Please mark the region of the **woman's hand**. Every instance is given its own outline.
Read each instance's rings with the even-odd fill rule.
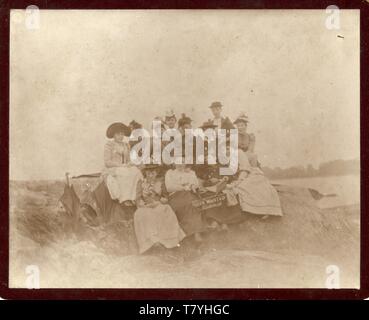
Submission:
[[[193,185],[190,186],[190,190],[194,193],[196,193],[199,189],[200,188],[196,185],[191,184]]]
[[[198,189],[198,192],[203,193],[207,192],[209,190],[205,188],[207,187],[200,186]]]
[[[239,177],[239,180],[246,179],[248,177],[249,173],[248,171],[242,171]]]
[[[213,184],[215,184],[219,182],[219,179],[214,177],[210,178],[209,181]]]
[[[161,203],[163,204],[167,204],[168,203],[168,199],[164,197],[163,196],[160,200]]]
[[[233,190],[238,186],[239,182],[237,179],[236,181],[234,181],[230,183],[229,182],[226,186],[226,189],[234,191]]]

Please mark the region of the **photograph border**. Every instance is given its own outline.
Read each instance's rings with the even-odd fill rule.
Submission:
[[[285,299],[361,299],[369,297],[369,236],[368,195],[367,188],[369,176],[367,172],[369,151],[369,133],[366,129],[369,117],[369,0],[346,0],[324,1],[310,0],[288,1],[256,1],[218,0],[212,1],[200,0],[166,1],[160,0],[120,1],[116,0],[102,1],[29,1],[17,0],[2,2],[0,10],[0,108],[1,112],[0,135],[0,171],[1,175],[0,194],[0,297],[4,299],[41,299],[82,299],[161,300],[167,299],[176,300],[208,300]],[[335,5],[342,9],[360,9],[360,131],[361,191],[360,259],[360,289],[231,289],[215,289],[211,288],[191,289],[74,289],[14,289],[8,287],[9,281],[9,45],[10,9],[24,9],[30,5],[35,5],[42,9],[173,9],[318,9],[324,10],[330,5]]]

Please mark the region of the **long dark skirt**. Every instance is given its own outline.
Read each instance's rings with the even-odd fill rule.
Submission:
[[[116,221],[125,220],[129,220],[133,219],[133,214],[136,209],[136,206],[125,206],[118,203],[118,201],[112,200],[108,189],[105,182],[101,182],[98,187],[94,190],[93,194],[95,198],[97,206],[99,210],[100,219],[102,223],[108,223]]]
[[[188,191],[179,191],[169,196],[169,205],[171,206],[177,217],[179,224],[187,236],[191,235],[195,233],[204,231],[204,224],[202,219],[202,215],[201,211],[196,208],[192,206],[192,201],[197,199],[195,195]]]

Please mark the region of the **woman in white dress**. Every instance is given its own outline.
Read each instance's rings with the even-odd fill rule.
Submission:
[[[266,216],[270,215],[277,216],[282,216],[281,203],[277,191],[270,183],[262,171],[258,166],[252,166],[248,153],[239,149],[238,155],[239,167],[238,179],[226,186],[233,191],[238,197],[240,205],[242,211],[254,214]]]
[[[124,141],[124,138],[130,135],[130,129],[122,123],[114,123],[108,127],[106,135],[110,140],[105,144],[104,155],[105,169],[103,173],[104,178],[111,197],[113,200],[117,200],[121,203],[126,203],[130,204],[135,202],[136,196],[137,185],[140,180],[142,180],[142,176],[141,171],[130,163],[130,148],[128,142]]]

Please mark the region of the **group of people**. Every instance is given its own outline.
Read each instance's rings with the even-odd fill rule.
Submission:
[[[214,118],[205,122],[200,128],[204,130],[208,128],[230,129],[234,128],[238,129],[238,172],[233,176],[220,176],[219,171],[219,164],[185,164],[184,159],[172,165],[150,163],[145,165],[137,166],[130,161],[130,150],[133,142],[127,142],[125,137],[129,137],[134,129],[143,128],[140,124],[133,120],[128,126],[121,123],[115,123],[109,126],[106,133],[109,140],[106,144],[104,152],[105,169],[103,173],[103,178],[111,198],[122,206],[132,208],[134,228],[140,253],[145,252],[158,243],[166,248],[176,248],[184,238],[191,236],[198,242],[202,241],[202,233],[209,229],[228,230],[227,224],[241,222],[246,214],[255,214],[263,217],[271,215],[281,216],[282,212],[279,198],[277,192],[264,175],[260,167],[255,151],[255,135],[247,133],[248,117],[243,113],[233,122],[227,117],[222,117],[222,103],[214,102],[209,106]],[[173,112],[168,112],[162,122],[163,129],[176,129],[184,135],[184,130],[192,127],[192,120],[184,115],[178,120]],[[208,209],[203,209],[195,205],[197,199],[206,192],[225,195],[226,200],[224,205]]]

